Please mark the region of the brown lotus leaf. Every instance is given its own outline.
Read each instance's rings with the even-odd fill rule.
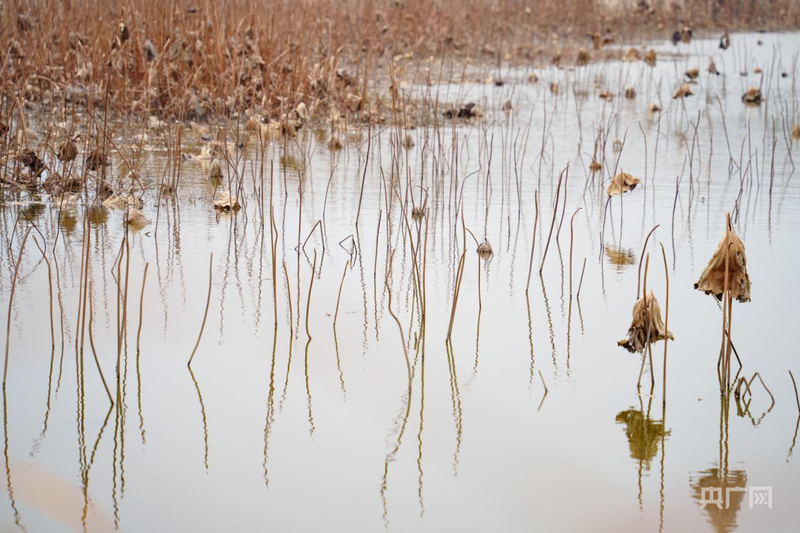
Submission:
[[[693,80],[695,80],[699,75],[699,67],[695,66],[690,68],[685,71],[685,75],[688,79]]]
[[[619,172],[612,179],[607,189],[607,193],[609,196],[618,195],[634,190],[636,186],[640,183],[640,180],[627,173]]]
[[[62,162],[66,162],[73,161],[77,157],[78,153],[78,149],[75,143],[72,139],[68,139],[59,149],[57,156]]]
[[[690,96],[694,94],[688,84],[684,83],[673,93],[673,99],[684,98]]]
[[[132,206],[128,208],[127,217],[127,224],[134,228],[141,228],[151,223],[151,221],[146,217],[137,209]]]
[[[240,207],[237,197],[231,195],[230,191],[222,190],[216,196],[214,200],[214,208],[227,211],[230,210],[238,210]]]
[[[649,344],[666,339],[674,340],[674,336],[666,328],[661,317],[659,305],[652,291],[637,300],[633,308],[633,317],[626,339],[618,341],[618,345],[623,347],[631,353],[642,353],[646,346],[649,333]]]
[[[640,59],[639,53],[636,48],[629,48],[623,55],[622,60],[628,62],[636,61]]]
[[[725,288],[726,256],[728,264],[728,287],[732,297],[741,302],[750,302],[750,282],[746,266],[746,258],[744,245],[740,239],[733,231],[728,218],[725,234],[719,244],[711,259],[698,280],[694,285],[695,289],[700,290],[708,294],[713,294],[718,300],[722,298]]]
[[[644,58],[644,60],[649,66],[654,67],[656,63],[656,53],[654,49],[649,49]]]

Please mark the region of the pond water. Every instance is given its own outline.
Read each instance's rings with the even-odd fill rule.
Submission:
[[[295,143],[275,139],[266,147],[263,170],[252,138],[237,170],[243,176],[242,209],[234,213],[215,212],[207,160],[183,161],[178,195],[159,197],[158,188],[169,156],[150,131],[152,151],[139,172],[146,191],[142,213],[154,223],[126,234],[123,209],[89,208],[85,200],[62,210],[50,198],[21,195],[0,209],[0,323],[10,328],[4,409],[6,498],[0,509],[3,531],[251,531],[264,530],[585,531],[589,530],[796,531],[800,525],[800,453],[795,445],[800,418],[788,369],[800,373],[792,332],[800,312],[800,281],[792,266],[800,251],[800,188],[793,161],[800,158],[787,128],[797,122],[798,34],[737,34],[725,52],[714,38],[685,44],[653,43],[658,63],[603,61],[576,68],[452,68],[455,82],[427,85],[411,78],[403,90],[410,103],[428,95],[450,105],[478,102],[484,118],[399,131],[386,125],[353,133],[332,153],[320,133],[302,129]],[[716,369],[721,339],[722,306],[693,287],[724,233],[726,212],[746,248],[753,301],[733,304],[732,338],[748,381],[758,371],[770,393],[755,378],[749,405],[721,393]],[[667,273],[669,294],[666,403],[663,385],[664,342],[653,344],[653,388],[648,364],[638,391],[641,356],[618,347],[630,324],[644,239],[655,225],[646,280],[665,312]],[[642,180],[636,189],[607,203],[606,186],[616,167]],[[684,70],[700,66],[694,97],[672,100]],[[589,173],[599,127],[606,142],[603,170]],[[88,277],[92,292],[81,290],[85,214],[88,219]],[[446,343],[461,254],[466,250],[450,344]],[[745,106],[740,97],[750,85],[760,86],[765,99],[760,106]],[[733,488],[721,506],[703,504],[707,488]],[[37,224],[26,242],[8,311],[16,263],[27,226],[23,212]],[[275,271],[269,233],[270,163],[276,236]],[[465,228],[494,248],[491,260],[480,259]],[[198,155],[204,141],[187,129],[183,152]],[[111,407],[94,361],[92,342],[116,406]],[[83,293],[91,312],[91,332],[79,313]],[[771,508],[758,504],[759,486],[771,489]],[[425,290],[423,330],[415,286]],[[560,170],[569,168],[554,216]],[[426,216],[404,218],[413,200]],[[32,238],[47,248],[52,276]],[[119,125],[114,134],[121,147],[130,138]],[[415,142],[410,150],[398,145],[407,133]],[[534,234],[533,273],[525,295]],[[127,278],[128,304],[117,308]],[[705,72],[710,56],[722,75]],[[636,88],[635,100],[622,96],[627,86]],[[610,102],[597,97],[605,89],[616,95]],[[489,75],[506,82],[501,86],[484,82]],[[186,367],[204,325],[190,371]],[[650,101],[662,106],[661,114],[648,111]],[[114,265],[127,237],[128,253]],[[540,218],[534,233],[537,190]],[[210,265],[212,282],[206,320]]]

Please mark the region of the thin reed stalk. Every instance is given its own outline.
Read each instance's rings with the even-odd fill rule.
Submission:
[[[333,328],[335,329],[337,321],[341,297],[343,286],[349,265],[349,260],[345,266],[343,270],[342,278],[340,284],[338,292],[337,300],[333,322]]]
[[[143,304],[145,288],[146,281],[149,263],[145,263],[144,271],[143,275],[142,286],[140,295],[139,318],[139,324],[137,330],[137,352],[139,351],[141,330],[142,330],[143,314]]]
[[[196,352],[200,342],[204,329],[206,322],[210,301],[212,288],[213,268],[213,251],[210,255],[209,266],[209,281],[207,299],[203,319],[198,337],[195,345],[189,360],[187,364],[190,367],[194,356]]]
[[[97,354],[93,340],[93,308],[90,302],[89,308],[89,325],[88,325],[90,345],[96,365],[109,400],[111,405],[113,406],[114,402],[102,370]],[[89,288],[90,295],[92,291],[92,285],[90,281]],[[91,295],[90,297],[90,301],[91,303]]]
[[[309,323],[310,305],[313,286],[316,269],[317,257],[317,253],[315,248],[312,269],[309,285],[309,289],[307,298],[307,302],[305,318],[305,324],[307,335],[310,342],[312,337],[310,332]]]

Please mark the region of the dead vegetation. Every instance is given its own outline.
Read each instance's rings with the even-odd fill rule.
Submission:
[[[692,37],[684,21],[691,21],[691,28],[796,27],[800,22],[800,6],[792,0],[777,0],[767,5],[739,2],[724,6],[694,1],[657,6],[641,1],[633,11],[628,5],[572,0],[525,3],[497,3],[486,0],[439,3],[407,0],[367,5],[321,1],[301,4],[269,1],[237,0],[221,5],[135,0],[116,7],[102,2],[52,3],[34,0],[6,5],[7,12],[0,23],[0,73],[6,90],[13,89],[25,107],[81,106],[90,108],[108,105],[125,113],[199,120],[257,109],[274,120],[304,101],[312,112],[333,109],[367,116],[376,111],[370,103],[385,97],[387,83],[373,83],[388,74],[391,66],[416,57],[478,58],[528,61],[561,56],[565,42],[584,43],[588,34],[596,51],[620,41],[620,35],[642,33],[644,27],[662,34],[677,26],[679,41]],[[593,54],[584,49],[577,53],[578,64],[590,60]],[[625,60],[639,60],[638,50],[629,48]],[[652,49],[643,58],[652,66],[656,59]],[[561,38],[554,46],[553,31]]]
[[[659,304],[652,291],[644,295],[637,300],[633,308],[633,318],[625,339],[618,341],[618,345],[633,353],[644,353],[645,348],[650,344],[667,339],[674,340],[672,333],[667,331],[661,316]]]
[[[745,250],[742,241],[732,230],[730,219],[727,220],[725,233],[711,259],[694,286],[696,289],[715,296],[718,300],[722,299],[726,287],[730,290],[731,296],[740,302],[750,302],[750,281],[747,271]],[[726,286],[726,268],[728,270]]]

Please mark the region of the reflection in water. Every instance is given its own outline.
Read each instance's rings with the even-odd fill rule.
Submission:
[[[267,402],[267,411],[264,432],[264,456],[263,463],[265,484],[269,487],[268,466],[268,442],[274,420],[274,394],[275,388],[274,384],[275,368],[275,360],[277,340],[277,323],[273,332],[273,342],[269,381],[269,388]]]
[[[648,470],[650,469],[650,462],[658,452],[658,444],[663,436],[668,436],[670,432],[664,429],[663,421],[650,419],[649,411],[646,415],[640,410],[631,408],[617,414],[615,419],[617,423],[624,424],[630,451],[631,457],[636,460]]]
[[[459,454],[462,440],[463,421],[461,399],[458,383],[458,377],[455,364],[455,358],[452,343],[447,341],[446,346],[450,375],[451,398],[456,432],[456,447],[454,453],[454,464],[453,462],[454,476],[458,473]]]
[[[650,409],[652,401],[651,396],[646,413],[641,404],[638,410],[633,407],[617,414],[615,418],[616,422],[625,425],[625,431],[628,442],[631,457],[638,462],[638,498],[640,510],[643,506],[642,495],[642,478],[643,470],[650,470],[650,463],[657,453],[659,442],[663,443],[664,438],[671,433],[664,428],[663,421],[650,419]]]
[[[7,399],[5,386],[2,387],[3,405],[4,446],[3,450],[6,469],[6,483],[10,504],[13,511],[15,524],[23,531],[27,531],[21,522],[21,517],[17,507],[12,484],[12,477],[8,451],[9,446],[8,425]]]
[[[204,437],[204,463],[206,471],[209,467],[208,462],[209,453],[208,436],[208,430],[206,414],[203,400],[199,384],[196,379],[190,366],[188,366],[189,373],[197,391],[199,401],[200,405],[203,425]]]
[[[697,477],[691,481],[693,498],[700,502],[707,501],[715,498],[724,502],[719,505],[708,503],[703,510],[707,513],[709,522],[717,533],[732,531],[736,528],[736,517],[744,497],[747,478],[745,470],[721,470],[717,467],[713,467],[706,470],[699,472]],[[718,488],[720,492],[711,497],[703,495],[703,489],[714,489],[713,494]]]
[[[635,254],[633,249],[625,248],[614,245],[607,245],[605,248],[605,252],[609,262],[612,264],[617,266],[617,270],[621,270],[628,266],[636,264]]]
[[[692,497],[698,501],[708,516],[708,521],[716,531],[720,533],[734,530],[737,526],[736,517],[745,494],[747,479],[746,472],[742,469],[729,469],[729,424],[730,394],[720,397],[719,440],[719,457],[715,466],[699,472],[691,481]],[[719,504],[702,504],[710,500],[723,501]]]
[[[307,396],[307,405],[309,426],[310,426],[309,432],[312,436],[316,428],[315,427],[312,408],[312,399],[309,379],[308,364],[308,359],[309,347],[311,343],[311,338],[309,335],[305,348],[304,368],[306,392]]]
[[[526,292],[527,319],[528,317],[528,337],[530,348],[530,366],[529,385],[532,385],[534,372],[534,362],[535,364],[534,352],[533,337],[532,320],[530,304],[530,300]]]
[[[786,462],[788,463],[789,459],[792,455],[796,442],[798,433],[798,429],[800,429],[800,415],[798,415],[792,440],[787,456]]]

